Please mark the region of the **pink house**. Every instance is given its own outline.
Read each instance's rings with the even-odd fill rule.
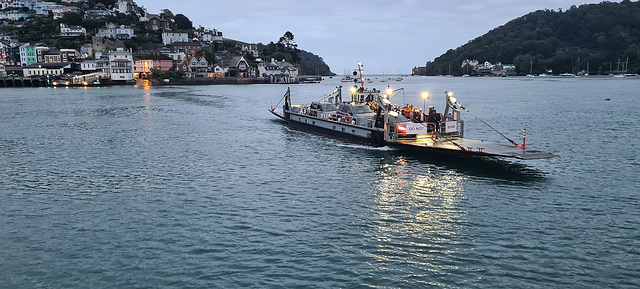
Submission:
[[[152,55],[144,55],[135,57],[134,66],[134,74],[136,78],[149,78],[153,70],[168,71],[172,69],[173,65],[173,60],[167,56],[163,54],[154,54]]]

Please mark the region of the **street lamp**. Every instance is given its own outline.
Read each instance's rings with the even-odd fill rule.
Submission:
[[[423,103],[423,111],[426,112],[426,101],[429,97],[429,92],[424,92],[422,93]]]

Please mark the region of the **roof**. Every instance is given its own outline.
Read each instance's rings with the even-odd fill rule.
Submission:
[[[40,63],[36,64],[32,64],[25,67],[23,68],[28,69],[35,69],[39,68],[52,69],[57,69],[70,67],[71,64],[69,63]]]
[[[145,55],[142,55],[136,56],[136,59],[141,60],[167,60],[172,61],[172,59],[166,55],[162,54],[149,54]]]
[[[229,67],[237,67],[241,61],[247,62],[246,61],[242,56],[235,56],[230,60]]]

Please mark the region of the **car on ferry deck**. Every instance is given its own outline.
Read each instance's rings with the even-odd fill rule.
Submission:
[[[312,102],[309,108],[309,115],[323,119],[331,120],[335,120],[336,118],[336,112],[337,108],[338,108],[336,104],[325,102]]]
[[[364,104],[341,103],[337,110],[338,120],[348,122],[356,125],[368,127],[372,127],[375,121],[376,114],[370,109],[368,105]],[[355,119],[355,123],[353,122]]]

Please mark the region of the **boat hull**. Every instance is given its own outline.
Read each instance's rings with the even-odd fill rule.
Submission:
[[[347,142],[368,145],[378,147],[385,145],[384,136],[384,130],[377,128],[370,128],[333,121],[326,120],[319,118],[301,114],[289,113],[285,115],[281,115],[273,111],[270,112],[287,122],[289,126],[297,130],[324,136]]]

